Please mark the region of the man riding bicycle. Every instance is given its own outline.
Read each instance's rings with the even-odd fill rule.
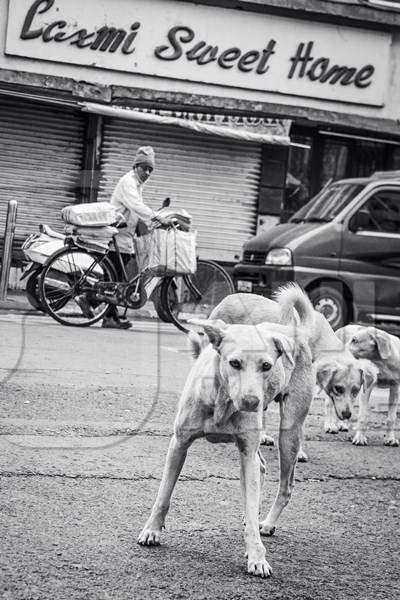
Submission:
[[[155,165],[155,155],[152,146],[143,146],[138,149],[133,164],[132,169],[119,180],[115,188],[110,201],[123,217],[127,227],[122,229],[115,236],[124,266],[128,263],[134,252],[133,240],[139,220],[150,226],[155,221],[165,225],[169,223],[170,219],[159,216],[148,206],[144,203],[142,195],[143,186],[153,172]],[[104,318],[102,326],[108,328],[129,329],[133,324],[125,318],[120,317],[116,306],[111,304]],[[112,262],[120,279],[122,279],[121,266],[116,252],[112,252],[108,255]]]

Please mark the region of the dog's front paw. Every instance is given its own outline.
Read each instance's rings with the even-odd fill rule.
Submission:
[[[259,523],[259,528],[260,534],[266,536],[270,536],[274,535],[276,528],[276,527],[269,524],[268,524],[266,520]]]
[[[398,447],[399,445],[399,440],[395,438],[394,434],[389,434],[387,438],[385,439],[384,444],[384,445],[394,447]]]
[[[348,432],[349,430],[349,423],[344,421],[340,421],[339,424],[339,430],[341,431]]]
[[[261,437],[260,444],[263,445],[270,446],[274,446],[274,438],[264,432],[263,433]]]
[[[368,445],[367,437],[363,434],[357,431],[352,440],[352,444],[357,445],[365,446]]]
[[[339,430],[338,426],[334,423],[329,423],[325,425],[325,429],[324,427],[326,433],[335,434],[337,434]]]
[[[272,569],[268,562],[264,559],[257,559],[253,560],[249,559],[248,562],[248,573],[259,577],[266,578],[272,576]]]
[[[145,546],[156,546],[160,545],[161,529],[152,528],[145,526],[140,534],[138,538],[138,544]]]
[[[299,462],[305,463],[308,462],[308,457],[304,450],[301,448],[298,453],[297,460]]]

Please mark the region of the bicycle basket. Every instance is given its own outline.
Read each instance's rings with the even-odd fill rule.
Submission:
[[[136,258],[139,270],[142,271],[146,269],[155,275],[159,276],[164,275],[180,275],[194,273],[196,272],[196,231],[181,231],[174,228],[167,229],[157,228],[152,231],[147,235],[135,239],[136,254]]]

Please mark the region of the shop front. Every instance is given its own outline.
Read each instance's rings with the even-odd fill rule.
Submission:
[[[17,239],[22,239],[44,221],[60,230],[60,209],[68,203],[109,199],[119,177],[130,169],[137,146],[151,144],[155,149],[157,166],[144,195],[154,209],[168,196],[174,205],[191,213],[198,232],[199,255],[228,265],[238,261],[243,243],[260,228],[284,219],[329,180],[398,166],[400,158],[400,129],[394,116],[396,54],[398,19],[377,20],[371,8],[348,9],[339,16],[314,9],[307,12],[295,11],[293,2],[284,1],[278,12],[274,2],[238,2],[235,10],[223,2],[199,2],[164,0],[86,0],[84,4],[78,0],[9,0],[0,12],[7,27],[1,34],[3,52],[0,57],[0,238],[4,227],[7,199],[18,199]]]
[[[18,201],[18,217],[15,236],[20,239],[37,230],[38,224],[45,221],[51,226],[58,227],[61,208],[76,201],[76,195],[80,185],[79,176],[81,170],[85,132],[85,119],[80,111],[69,107],[34,102],[8,95],[0,95],[0,227],[4,228],[8,200],[13,199]]]
[[[88,103],[87,110],[103,113],[99,186],[97,200],[108,200],[119,178],[132,167],[132,159],[137,147],[151,142],[156,154],[156,169],[146,186],[146,197],[153,208],[157,209],[166,197],[170,198],[172,207],[186,210],[192,215],[198,234],[197,240],[199,256],[230,264],[236,262],[241,245],[255,232],[262,163],[262,148],[266,141],[271,145],[287,148],[288,138],[284,130],[290,126],[280,123],[281,132],[279,136],[277,123],[245,123],[237,118],[231,119],[222,115],[186,114],[163,111],[162,115],[147,110],[109,109]]]

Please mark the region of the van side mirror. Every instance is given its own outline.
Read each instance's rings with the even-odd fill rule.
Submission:
[[[359,211],[350,219],[349,224],[349,230],[354,233],[360,230],[368,230],[370,227],[370,221],[368,213]]]

